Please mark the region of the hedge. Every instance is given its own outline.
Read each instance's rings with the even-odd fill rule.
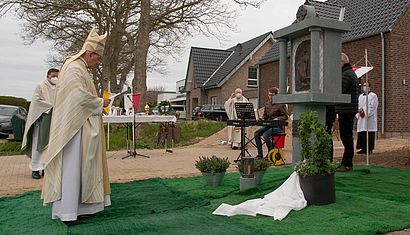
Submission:
[[[26,99],[17,97],[7,96],[0,96],[0,104],[4,105],[8,105],[21,106],[27,109],[28,110],[30,103]]]

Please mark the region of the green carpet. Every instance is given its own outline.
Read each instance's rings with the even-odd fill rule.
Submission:
[[[222,203],[237,204],[249,199],[258,198],[276,189],[291,173],[291,168],[271,169],[265,174],[262,185],[258,188],[239,193],[239,173],[226,174],[222,187],[214,188],[206,187],[202,177],[163,179],[152,179],[112,185],[112,206],[93,217],[78,220],[75,224],[67,225],[58,220],[51,220],[51,208],[42,206],[39,191],[30,192],[14,197],[0,197],[0,234],[208,234],[332,234],[374,234],[410,228],[410,171],[406,171],[376,167],[356,167],[352,173],[336,173],[336,204],[322,206],[310,206],[299,212],[292,211],[283,221],[279,222],[264,216],[237,216],[231,217],[215,216],[210,213]]]

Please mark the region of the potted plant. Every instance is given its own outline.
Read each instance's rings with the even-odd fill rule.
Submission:
[[[268,168],[269,168],[271,164],[270,163],[267,159],[261,158],[256,158],[254,164],[254,174],[256,178],[257,185],[259,185],[262,181],[264,174]]]
[[[255,158],[254,163],[254,175],[256,179],[256,184],[259,185],[262,181],[264,174],[266,171],[271,165],[271,164],[267,159],[263,158]],[[241,163],[241,161],[239,161],[238,164],[238,169],[241,174],[243,173],[243,169]]]
[[[333,203],[335,202],[335,183],[334,174],[336,167],[334,163],[330,161],[331,147],[331,135],[326,132],[325,126],[318,121],[318,115],[316,111],[305,111],[301,116],[298,128],[301,147],[301,161],[295,165],[295,170],[298,174],[301,188],[308,203],[309,204],[321,205]]]
[[[199,157],[199,160],[196,161],[195,165],[198,170],[201,171],[207,184],[207,185],[215,187],[220,185],[222,181],[226,171],[230,164],[228,158],[219,158],[214,155],[211,157]]]

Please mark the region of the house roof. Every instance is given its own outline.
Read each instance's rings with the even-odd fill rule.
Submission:
[[[208,89],[211,88],[216,87],[236,69],[255,49],[270,35],[272,35],[272,32],[268,32],[264,34],[252,39],[242,43],[240,43],[233,47],[227,49],[227,51],[231,52],[230,56],[222,63],[220,65],[204,84],[204,87]]]
[[[314,6],[319,17],[338,19],[336,16],[337,8],[345,7],[344,21],[351,23],[352,30],[344,34],[342,38],[343,42],[347,42],[379,34],[382,32],[387,32],[391,30],[396,22],[405,11],[410,2],[410,0],[388,0],[390,1],[382,0],[329,0],[325,2],[320,2],[312,0],[308,0],[309,4]],[[263,64],[278,60],[279,56],[279,48],[276,42],[269,51],[263,56],[259,62],[259,64]]]
[[[410,0],[360,0],[362,1],[354,0],[328,0],[327,3],[333,3],[345,7],[345,20],[351,24],[352,30],[343,35],[343,41],[345,42],[371,36],[385,32],[390,31],[393,27],[396,21],[401,17],[410,1]]]
[[[316,12],[319,17],[322,18],[330,19],[334,20],[338,20],[340,19],[341,11],[342,10],[340,5],[336,3],[337,4],[330,3],[329,1],[327,2],[320,2],[312,0],[308,0],[306,4],[314,6]]]
[[[233,51],[214,49],[206,48],[192,47],[190,54],[190,59],[193,63],[194,74],[197,83],[197,87],[202,87],[203,84],[214,72],[229,56]]]

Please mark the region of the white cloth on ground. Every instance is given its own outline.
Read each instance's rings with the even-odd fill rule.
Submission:
[[[52,209],[52,219],[60,218],[63,221],[73,221],[77,220],[77,216],[81,215],[94,214],[103,210],[105,206],[111,205],[110,196],[106,194],[104,203],[93,203],[91,204],[81,203],[81,162],[82,150],[81,146],[82,140],[82,129],[80,129],[70,141],[66,145],[63,150],[62,179],[62,187],[61,200],[53,202]]]
[[[35,122],[34,124],[32,136],[32,154],[30,159],[29,160],[29,167],[31,171],[39,171],[44,169],[43,154],[46,150],[44,150],[41,152],[37,151],[37,144],[38,140],[39,126],[38,122]]]
[[[239,204],[234,206],[223,203],[212,213],[215,215],[234,216],[235,215],[246,215],[255,216],[258,214],[274,217],[272,218],[276,220],[281,220],[285,218],[291,210],[297,211],[302,209],[306,207],[307,203],[305,199],[299,183],[299,177],[296,172],[293,172],[287,180],[279,187],[274,191],[264,196],[264,198],[258,199],[252,199]]]

